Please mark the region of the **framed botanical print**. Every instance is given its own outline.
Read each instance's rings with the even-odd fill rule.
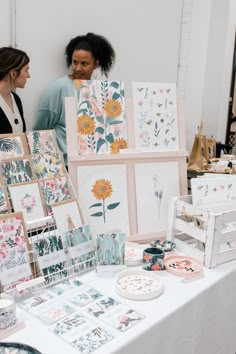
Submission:
[[[23,133],[21,134],[1,134],[0,137],[0,161],[3,160],[11,158],[21,157],[29,154],[29,151],[27,143],[25,134]]]
[[[39,179],[43,179],[57,177],[66,175],[65,174],[65,167],[60,153],[50,154],[46,153],[44,154],[33,154],[32,156],[33,168],[37,178]]]
[[[52,130],[41,130],[27,131],[26,134],[31,154],[55,153],[59,152],[57,143],[56,138],[55,129],[50,129]]]
[[[74,229],[83,225],[82,216],[80,208],[77,199],[76,199],[65,201],[55,204],[52,205],[52,210],[58,231],[61,233]]]
[[[16,158],[3,161],[0,164],[0,170],[2,177],[3,180],[6,185],[20,183],[28,182],[34,180],[35,178],[34,172],[33,172],[32,168],[32,164],[30,156],[26,156],[24,157]]]
[[[8,193],[6,187],[2,186],[0,186],[0,214],[5,214],[11,212],[10,201],[9,203]]]

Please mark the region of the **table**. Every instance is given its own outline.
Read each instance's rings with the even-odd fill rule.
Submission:
[[[117,295],[114,290],[114,279],[99,278],[94,271],[81,275],[81,281],[85,282],[104,293],[120,300],[145,314],[146,318],[123,333],[118,333],[114,328],[116,338],[99,349],[94,353],[105,354],[112,353],[123,354],[235,354],[236,350],[236,261],[232,261],[211,269],[204,268],[204,276],[187,281],[163,271],[158,273],[163,279],[165,286],[164,292],[160,297],[147,301],[135,301],[122,298]],[[21,309],[17,309],[18,319],[25,319],[26,328],[8,337],[6,341],[17,341],[28,344],[36,348],[44,354],[63,354],[68,353],[73,354],[80,353],[63,340],[49,332],[46,327],[36,318]]]

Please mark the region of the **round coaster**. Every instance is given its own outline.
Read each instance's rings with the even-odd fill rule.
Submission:
[[[137,247],[129,247],[129,246],[125,248],[125,264],[128,266],[136,266],[142,264],[143,258],[143,253],[142,249],[141,249]]]
[[[148,300],[156,297],[160,295],[163,291],[163,283],[162,279],[155,274],[141,270],[130,270],[119,273],[116,279],[115,288],[116,292],[123,297],[130,299],[137,300]]]
[[[203,270],[203,267],[201,263],[196,259],[192,257],[179,255],[172,255],[174,256],[169,256],[164,259],[164,263],[165,265],[166,271],[174,275],[186,278],[189,277],[193,276],[199,273]]]

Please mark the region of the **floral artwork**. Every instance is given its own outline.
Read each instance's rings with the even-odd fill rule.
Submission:
[[[102,320],[113,327],[122,332],[126,331],[127,329],[136,324],[145,317],[135,310],[128,307],[127,305],[123,304],[116,300],[110,297],[105,297],[97,301],[90,304],[86,307],[86,311],[97,318]]]
[[[99,327],[88,318],[82,314],[76,312],[51,326],[50,329],[55,334],[61,337],[68,342],[74,346],[80,353],[84,353],[88,354],[94,351],[111,340],[113,336],[103,328]]]
[[[36,175],[38,179],[44,179],[64,176],[65,172],[64,167],[60,153],[50,154],[44,153],[46,154],[36,154],[32,155],[33,167]]]
[[[105,233],[110,230],[115,228],[127,234],[129,233],[129,223],[128,208],[127,191],[126,168],[125,164],[119,164],[117,165],[104,165],[82,166],[77,168],[78,193],[79,201],[83,207],[83,211],[88,222],[93,236],[99,233]]]
[[[180,193],[179,188],[179,176],[178,163],[174,161],[172,162],[149,163],[139,164],[135,164],[135,173],[136,193],[137,203],[138,229],[139,233],[155,232],[158,230],[166,230],[167,224],[167,216],[168,204],[170,197],[179,196]]]
[[[6,135],[1,134],[0,141],[0,160],[2,160],[10,158],[20,157],[25,155],[28,154],[28,153],[25,136],[24,134],[4,134]]]
[[[1,286],[3,286],[5,290],[13,288],[18,284],[25,281],[32,279],[32,275],[29,262],[28,255],[28,241],[26,241],[27,235],[22,213],[13,213],[0,216],[0,273],[1,275],[0,280]]]
[[[50,179],[45,180],[40,182],[41,187],[48,214],[48,215],[52,215],[52,210],[51,205],[62,201],[70,199],[72,196],[67,180],[68,179],[65,176],[61,177]]]
[[[176,84],[160,83],[151,83],[133,82],[133,99],[135,123],[135,135],[136,147],[138,147],[146,150],[163,151],[178,150],[179,146],[178,127],[178,120],[176,98]]]
[[[32,169],[31,162],[29,158],[17,158],[19,159],[14,159],[7,161],[1,162],[0,167],[0,171],[5,184],[12,184],[28,182],[33,180],[34,179],[34,175]]]
[[[125,247],[125,243],[126,235],[123,233],[108,233],[106,234],[97,234],[96,239],[97,261],[99,265],[123,265],[124,263]]]
[[[7,193],[7,191],[5,187],[4,186],[0,186],[0,214],[5,214],[10,212],[11,211],[8,198]]]
[[[42,202],[39,186],[38,182],[30,182],[28,183],[12,185],[8,186],[11,197],[13,207],[14,211],[22,211],[26,221],[30,221],[45,217],[45,211]]]
[[[53,153],[57,153],[58,151],[57,143],[56,138],[55,131],[53,130],[42,130],[38,131],[28,131],[26,134],[31,154],[36,154]]]
[[[82,270],[88,269],[90,267],[94,266],[95,262],[95,246],[93,242],[91,233],[89,225],[85,225],[76,228],[72,228],[63,235],[67,245],[69,254],[71,260],[73,265],[75,265],[74,272],[78,272]]]
[[[120,149],[127,149],[126,124],[125,111],[124,84],[120,81],[110,81],[92,80],[88,81],[82,80],[75,80],[75,86],[77,90],[77,123],[78,141],[79,153],[85,154],[111,152],[112,153],[118,153]]]
[[[32,243],[34,249],[41,269],[45,278],[46,285],[47,284],[54,282],[67,276],[67,272],[66,267],[67,267],[66,258],[62,241],[62,236],[50,235],[40,238],[36,240]]]
[[[53,205],[52,208],[53,213],[57,228],[60,233],[64,233],[75,228],[82,226],[82,222],[80,214],[79,206],[77,200],[71,200],[73,199],[59,203]]]

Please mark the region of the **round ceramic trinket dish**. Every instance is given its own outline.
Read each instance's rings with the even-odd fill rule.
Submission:
[[[124,271],[118,274],[115,285],[115,289],[118,294],[123,297],[134,300],[147,300],[152,299],[160,295],[163,291],[163,283],[162,279],[155,274],[141,270],[127,270],[129,271]]]
[[[164,262],[166,270],[166,271],[172,274],[177,276],[186,278],[194,276],[202,272],[203,268],[202,264],[196,259],[192,257],[185,256],[179,255],[172,255],[174,256],[169,256],[165,258]]]
[[[161,240],[157,239],[159,240],[155,240],[150,243],[151,246],[154,247],[159,248],[166,252],[168,252],[172,250],[176,247],[176,244],[175,243],[168,240]]]
[[[137,247],[131,247],[127,246],[125,249],[125,264],[128,266],[135,266],[140,265],[142,264],[143,254],[142,249],[141,249]]]
[[[15,301],[13,297],[7,294],[0,294],[0,330],[2,330],[10,327],[16,324],[16,306]]]

